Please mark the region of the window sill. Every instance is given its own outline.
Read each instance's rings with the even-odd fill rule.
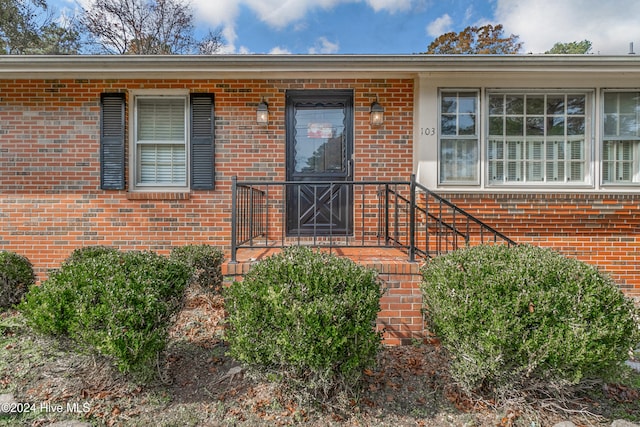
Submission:
[[[132,200],[190,200],[190,192],[127,192],[127,199]]]

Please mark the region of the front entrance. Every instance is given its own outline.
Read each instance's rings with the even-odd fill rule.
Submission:
[[[287,161],[286,165],[287,181],[292,182],[287,188],[287,234],[308,236],[351,235],[353,228],[353,186],[339,183],[353,180],[353,92],[349,90],[326,91],[322,90],[293,90],[286,93],[286,149]],[[332,184],[320,184],[316,182],[331,182]]]

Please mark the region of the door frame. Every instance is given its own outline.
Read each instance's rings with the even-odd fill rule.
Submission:
[[[286,181],[291,182],[318,181],[354,181],[354,165],[353,159],[355,147],[354,136],[354,89],[296,89],[286,91],[285,116],[285,135]],[[295,118],[297,107],[321,107],[328,104],[344,105],[345,114],[344,138],[345,144],[343,155],[344,169],[340,172],[319,174],[307,173],[296,173],[295,168],[295,145],[296,139]],[[294,220],[294,216],[297,216],[297,204],[293,199],[295,186],[291,185],[286,190],[286,232],[287,236],[310,235],[311,232],[292,227],[294,222],[298,223],[299,218]],[[345,195],[348,203],[344,212],[347,216],[346,221],[347,227],[342,230],[325,230],[321,228],[312,233],[319,236],[326,235],[353,235],[354,202],[353,197],[353,185],[345,188]]]

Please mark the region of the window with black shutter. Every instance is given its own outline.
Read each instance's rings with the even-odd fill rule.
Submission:
[[[214,124],[213,101],[213,95],[209,94],[191,94],[191,136],[190,140],[191,146],[191,188],[195,190],[214,189]]]
[[[131,111],[129,129],[131,136],[131,151],[125,158],[125,95],[121,93],[106,93],[101,95],[100,147],[101,189],[125,189],[125,166],[129,161],[129,191],[163,191],[208,190],[214,188],[214,103],[212,94],[163,94],[147,91],[136,91],[130,94]]]
[[[125,96],[121,93],[105,93],[101,97],[100,148],[101,188],[107,190],[120,190],[125,188]]]

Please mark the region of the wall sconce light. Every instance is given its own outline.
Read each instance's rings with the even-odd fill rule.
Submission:
[[[268,105],[263,99],[258,105],[256,113],[256,120],[258,124],[263,125],[267,125],[269,120],[269,116]]]
[[[379,126],[383,124],[384,120],[384,108],[378,103],[377,99],[371,104],[370,111],[370,124],[373,126]]]

